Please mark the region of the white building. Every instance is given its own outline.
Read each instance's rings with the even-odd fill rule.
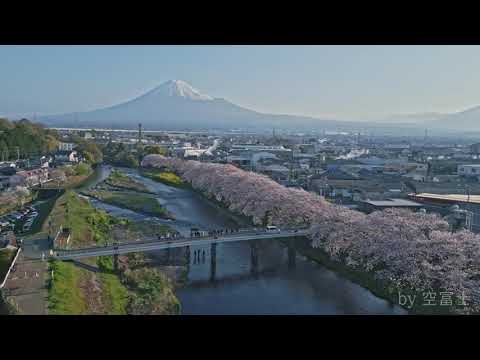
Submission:
[[[270,152],[274,151],[279,152],[288,152],[292,150],[285,148],[281,145],[280,146],[274,145],[275,146],[264,145],[242,144],[236,144],[231,146],[231,149],[235,151],[251,151],[266,152]]]
[[[60,142],[58,146],[58,150],[61,151],[71,151],[75,148],[76,144],[72,143],[70,143]]]

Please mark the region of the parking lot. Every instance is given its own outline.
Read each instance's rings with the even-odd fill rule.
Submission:
[[[0,216],[0,233],[9,231],[13,231],[17,234],[24,234],[29,232],[32,226],[38,217],[38,213],[35,207],[31,206],[27,206],[22,209],[15,212]]]

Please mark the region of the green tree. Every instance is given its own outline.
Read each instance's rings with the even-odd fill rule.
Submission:
[[[1,161],[5,161],[8,160],[8,155],[9,157],[8,151],[8,147],[5,141],[0,139],[0,159]]]
[[[146,146],[144,149],[144,153],[147,154],[154,154],[167,155],[167,149],[164,147],[157,145],[154,145],[150,146]]]
[[[77,150],[80,154],[84,156],[87,162],[91,164],[97,164],[102,162],[103,160],[103,154],[98,145],[92,142],[81,141],[77,146]]]

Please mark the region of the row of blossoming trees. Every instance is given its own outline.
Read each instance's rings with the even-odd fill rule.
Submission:
[[[273,224],[284,226],[310,225],[311,246],[323,250],[334,260],[342,263],[351,268],[371,273],[375,280],[387,285],[391,294],[397,291],[415,292],[419,298],[421,294],[436,293],[438,305],[440,296],[453,299],[451,310],[471,313],[480,311],[480,236],[467,231],[451,233],[448,228],[448,223],[436,215],[393,209],[375,212],[368,215],[329,203],[316,194],[293,188],[287,188],[260,174],[244,171],[231,165],[197,162],[165,157],[160,155],[147,155],[142,162],[143,167],[166,168],[175,172],[195,189],[224,204],[232,211],[250,217],[255,224],[261,224],[268,215]],[[462,297],[467,307],[456,307],[454,303]]]

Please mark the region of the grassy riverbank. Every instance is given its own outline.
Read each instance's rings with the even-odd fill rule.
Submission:
[[[155,268],[147,267],[145,255],[141,254],[130,254],[127,258],[127,264],[122,273],[122,277],[128,289],[132,292],[127,309],[129,314],[140,315],[169,315],[180,314],[181,310],[181,305],[174,293],[174,285],[170,279],[163,273]]]
[[[48,306],[50,314],[136,314],[147,313],[164,314],[177,313],[178,301],[173,293],[173,286],[165,279],[163,274],[139,269],[132,270],[127,257],[121,257],[124,261],[119,272],[114,271],[113,256],[106,256],[83,260],[81,264],[77,265],[73,262],[50,261],[49,272]],[[57,228],[61,225],[72,228],[71,248],[80,247],[94,244],[101,245],[114,240],[115,234],[131,234],[142,230],[132,222],[117,219],[102,211],[95,210],[87,200],[68,190],[63,196],[58,199],[49,218],[53,227]],[[163,231],[167,231],[168,227],[162,226]]]
[[[134,191],[147,193],[150,192],[147,187],[143,184],[137,181],[118,170],[113,170],[105,181],[105,184],[115,187]]]
[[[110,273],[114,269],[105,269],[105,259],[101,257],[96,259],[86,259],[85,264],[95,266],[106,273],[94,272],[78,267],[71,262],[50,261],[50,281],[48,295],[48,305],[50,314],[121,314],[125,313],[127,291],[117,276]],[[48,220],[52,222],[52,228],[57,229],[61,226],[71,228],[71,247],[75,248],[94,244],[101,245],[107,241],[110,232],[120,221],[103,212],[95,210],[87,200],[81,198],[72,191],[68,191],[57,200]]]
[[[109,204],[129,209],[137,212],[160,217],[174,219],[173,215],[168,212],[165,208],[161,206],[157,199],[154,196],[142,193],[123,191],[93,190],[86,193],[90,196]]]
[[[179,176],[172,172],[161,171],[156,169],[142,169],[140,173],[144,176],[149,178],[155,181],[163,183],[167,185],[179,188],[190,188],[189,184],[184,183]]]

